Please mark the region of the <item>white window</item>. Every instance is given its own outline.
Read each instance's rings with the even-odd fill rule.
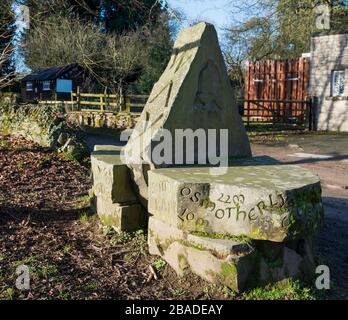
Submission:
[[[33,91],[33,83],[31,82],[27,82],[26,85],[26,91]]]
[[[50,81],[44,81],[43,84],[43,91],[49,91],[50,89]]]
[[[335,97],[339,96],[343,96],[344,92],[345,80],[345,71],[343,70],[337,70],[332,72],[332,96]]]

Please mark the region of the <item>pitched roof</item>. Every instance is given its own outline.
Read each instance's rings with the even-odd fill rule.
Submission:
[[[58,66],[45,69],[32,73],[23,78],[22,81],[41,81],[57,79],[58,78],[63,74],[72,68],[78,65],[79,64],[73,63],[75,64],[71,64],[63,66]]]

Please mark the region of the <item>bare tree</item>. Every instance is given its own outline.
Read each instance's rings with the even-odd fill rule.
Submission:
[[[14,50],[13,46],[9,43],[5,48],[0,51],[0,70],[2,69],[5,64],[6,64],[10,61],[13,54]],[[0,75],[0,90],[12,84],[15,78],[15,71],[12,71],[12,72],[4,74],[5,75]]]
[[[55,16],[38,25],[28,36],[23,50],[28,64],[34,71],[42,68],[73,63],[77,63],[86,68],[90,73],[101,85],[110,89],[115,92],[119,92],[127,83],[135,80],[141,70],[141,63],[142,59],[146,53],[146,47],[143,40],[143,31],[141,30],[121,35],[104,33],[101,29],[94,24],[89,22],[83,22],[77,19],[61,16]],[[60,27],[56,28],[59,23]]]
[[[4,0],[0,5],[0,90],[10,85],[14,81],[15,77],[15,73],[14,68],[8,67],[12,65],[12,60],[14,51],[13,40],[14,32],[13,25],[14,23],[13,18],[13,14],[11,10],[10,1]]]

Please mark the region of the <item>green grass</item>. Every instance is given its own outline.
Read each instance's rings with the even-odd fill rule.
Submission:
[[[80,165],[80,164],[77,160],[71,153],[64,151],[61,154],[63,159],[66,161],[71,161],[75,163],[76,165]]]
[[[166,261],[162,260],[164,259],[158,258],[160,259],[156,259],[153,263],[153,265],[157,271],[159,271],[163,269],[166,265],[167,264]]]
[[[13,300],[14,298],[14,296],[15,292],[13,288],[7,288],[6,291],[6,299],[9,300]]]
[[[116,231],[112,228],[114,227],[108,226],[102,226],[102,232],[104,236],[112,236],[116,234]]]
[[[11,142],[6,140],[0,140],[0,148],[3,149],[10,149],[11,145]]]
[[[215,284],[210,284],[205,287],[202,290],[206,297],[206,298],[210,299],[212,297],[217,295],[222,296],[226,299],[234,299],[237,295],[238,294],[229,288],[228,287]]]
[[[83,196],[76,199],[76,208],[79,209],[89,208],[91,204],[91,199],[89,195],[85,195],[87,196]]]
[[[140,254],[142,254],[145,252],[146,248],[147,238],[146,240],[145,234],[143,230],[137,230],[133,235],[132,241],[135,246],[136,247],[137,247]]]
[[[24,168],[24,164],[23,160],[21,160],[17,162],[16,165],[16,166],[18,170],[22,170]]]
[[[66,244],[63,249],[63,252],[66,254],[70,253],[72,249],[72,247],[68,244]]]
[[[315,294],[311,288],[302,287],[299,281],[293,281],[289,280],[287,281],[281,282],[274,285],[270,285],[263,288],[259,287],[248,291],[243,293],[242,297],[247,300],[314,300],[317,298]]]
[[[77,288],[78,290],[87,291],[97,291],[95,290],[99,289],[99,284],[97,282],[93,281],[89,282],[88,282],[84,284],[79,285]]]
[[[84,212],[80,214],[79,217],[79,221],[84,224],[87,223],[88,223],[90,217],[88,213]]]
[[[33,268],[37,265],[39,260],[38,256],[32,255],[29,256],[29,257],[22,260],[19,260],[12,263],[13,268],[17,268],[19,266],[23,265],[27,265],[29,267]]]
[[[81,215],[80,213],[79,220],[81,223],[87,223],[89,219],[88,214],[86,213],[82,213]]]
[[[12,265],[13,268],[16,268],[22,265],[24,265],[28,266],[30,271],[31,275],[35,275],[36,277],[43,278],[50,278],[54,276],[58,273],[58,268],[53,264],[43,262],[40,262],[38,257],[34,255],[32,255],[27,258],[22,260],[15,261]]]
[[[63,300],[70,300],[71,298],[71,296],[68,292],[60,291],[59,290],[58,299]]]
[[[55,276],[58,272],[58,268],[54,265],[52,264],[48,264],[37,268],[36,273],[39,276],[47,279],[48,278]]]
[[[175,297],[176,297],[176,298],[185,296],[187,293],[187,291],[185,289],[181,288],[177,288],[175,289],[170,289],[171,294]]]

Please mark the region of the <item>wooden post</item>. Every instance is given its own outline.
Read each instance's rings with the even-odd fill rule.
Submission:
[[[71,92],[71,101],[72,111],[74,111],[74,101],[73,92]]]
[[[119,99],[119,103],[118,110],[121,111],[126,110],[125,100],[123,95],[120,95]]]
[[[103,112],[104,110],[104,97],[102,96],[100,96],[100,111]]]
[[[104,93],[104,99],[105,107],[107,107],[109,102],[108,101],[107,93],[107,89],[105,86]]]
[[[77,95],[76,93],[77,97],[77,106],[79,112],[80,109],[80,88],[81,87],[77,86]]]
[[[130,112],[129,113],[131,112],[131,101],[130,97],[126,97],[125,99],[126,103],[126,112]]]
[[[249,101],[248,99],[247,106],[247,128],[249,128],[250,124],[250,115],[251,117],[250,112],[251,106]]]

